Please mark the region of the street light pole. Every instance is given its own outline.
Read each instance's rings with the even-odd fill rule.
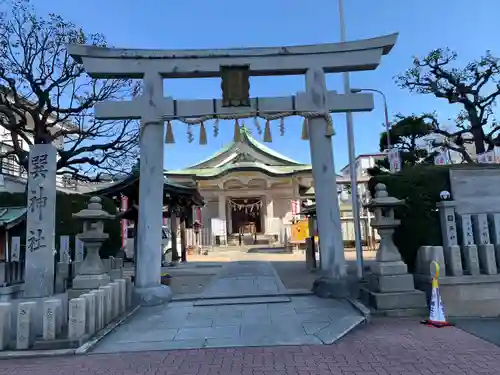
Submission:
[[[362,245],[360,216],[358,192],[357,179],[357,169],[355,164],[356,160],[354,139],[353,118],[352,112],[346,112],[346,120],[348,140],[349,168],[351,187],[352,208],[354,227],[356,255],[357,277],[361,280],[363,277],[363,252]],[[346,30],[344,12],[344,4],[343,0],[338,0],[340,28],[340,36],[341,42],[346,42]],[[346,94],[350,94],[350,79],[348,71],[343,73],[344,93]]]
[[[387,100],[385,95],[382,91],[375,89],[371,89],[358,88],[349,90],[353,93],[357,93],[365,91],[368,92],[373,92],[377,93],[381,95],[383,99],[384,105],[385,124],[387,141],[387,147],[389,150],[392,148],[390,136],[389,132],[390,128]]]

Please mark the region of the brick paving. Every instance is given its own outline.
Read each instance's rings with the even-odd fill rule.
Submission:
[[[333,345],[214,349],[182,350],[69,357],[8,360],[0,360],[0,374],[25,375],[130,375],[134,374],[155,375],[323,375],[331,374],[346,375],[400,375],[424,374],[429,375],[500,374],[500,348],[455,328],[437,329],[423,326],[413,320],[376,318],[371,324],[350,334],[339,342]]]

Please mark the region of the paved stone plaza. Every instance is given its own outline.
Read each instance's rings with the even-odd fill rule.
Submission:
[[[318,298],[310,295],[300,296],[290,296],[270,262],[249,262],[229,262],[221,268],[218,274],[195,301],[172,302],[167,306],[143,308],[131,319],[108,336],[94,349],[94,353],[109,353],[116,352],[225,347],[288,345],[319,344],[330,344],[354,327],[364,321],[364,317],[349,302]]]

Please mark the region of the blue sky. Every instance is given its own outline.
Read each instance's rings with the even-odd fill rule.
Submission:
[[[54,12],[83,27],[86,31],[103,33],[111,45],[118,47],[168,49],[270,46],[335,42],[339,40],[338,7],[336,0],[255,0],[246,2],[223,0],[148,0],[143,2],[128,0],[89,0],[83,1],[33,0],[35,7],[41,13]],[[425,54],[433,48],[448,47],[459,53],[459,62],[464,63],[481,55],[488,49],[498,55],[496,38],[497,18],[500,11],[500,2],[496,0],[483,0],[476,2],[468,0],[344,0],[348,40],[369,38],[399,31],[400,35],[396,46],[377,70],[351,74],[351,87],[380,89],[387,95],[390,114],[400,113],[408,114],[436,110],[444,121],[456,112],[456,108],[431,96],[412,95],[396,86],[392,77],[410,67],[412,56]],[[174,169],[185,167],[214,153],[224,144],[231,141],[233,134],[233,123],[223,122],[217,140],[212,137],[211,124],[207,127],[208,145],[200,147],[195,133],[195,142],[188,144],[185,126],[177,122],[174,126],[176,145],[166,145],[164,157],[165,168]],[[354,115],[357,154],[377,152],[379,135],[383,128],[383,110],[381,98],[377,96],[375,100],[376,109],[372,112]],[[286,136],[279,137],[278,120],[273,125],[273,143],[268,145],[277,151],[303,162],[310,162],[308,143],[300,140],[301,120],[286,120]],[[165,95],[180,99],[221,97],[220,82],[215,79],[167,80]],[[251,80],[251,92],[253,96],[283,96],[293,94],[304,89],[304,78],[300,76],[287,77],[260,77]],[[348,161],[345,115],[334,115],[336,135],[333,140],[336,169],[341,169]],[[328,75],[328,89],[342,91],[342,75]]]

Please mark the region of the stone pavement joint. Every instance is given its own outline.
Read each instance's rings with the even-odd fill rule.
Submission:
[[[313,345],[278,347],[180,350],[134,353],[108,354],[55,358],[10,360],[0,361],[0,375],[75,375],[79,374],[94,375],[136,375],[140,374],[171,375],[353,375],[453,375],[500,374],[500,348],[456,328],[437,329],[424,326],[413,320],[405,319],[374,318],[372,324],[356,331],[333,345]]]

